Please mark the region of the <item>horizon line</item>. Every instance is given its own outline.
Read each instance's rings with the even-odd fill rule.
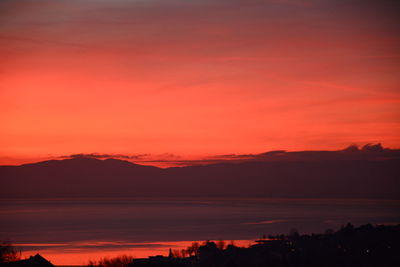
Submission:
[[[0,163],[0,166],[19,166],[44,162],[49,161],[59,161],[71,159],[82,159],[80,158],[103,160],[112,159],[129,162],[138,165],[162,168],[211,165],[221,163],[237,163],[263,161],[272,161],[301,160],[301,157],[308,153],[341,153],[342,156],[364,156],[378,153],[391,152],[399,152],[400,148],[395,148],[383,147],[381,143],[368,143],[364,145],[351,144],[343,149],[329,150],[295,150],[291,151],[285,150],[272,150],[260,153],[233,154],[220,154],[201,156],[183,156],[171,153],[153,154],[148,153],[134,154],[108,153],[100,153],[96,152],[90,153],[77,153],[66,155],[39,157],[35,160],[32,158],[29,160],[22,160],[16,164],[8,164]],[[309,157],[304,160],[311,160]]]

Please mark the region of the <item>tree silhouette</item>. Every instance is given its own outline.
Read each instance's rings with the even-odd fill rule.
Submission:
[[[93,261],[89,261],[89,262],[88,266],[93,267],[127,267],[133,262],[134,258],[134,257],[126,255],[122,255],[120,256],[109,259],[110,258],[104,258],[98,261],[99,262]]]
[[[199,248],[200,246],[198,242],[194,242],[190,245],[192,246],[187,247],[186,252],[190,257],[193,256],[197,257],[199,253]]]
[[[223,240],[218,240],[216,244],[218,249],[223,250],[224,250],[226,246],[226,242]]]
[[[12,245],[10,241],[0,241],[0,263],[6,263],[14,261],[20,260],[21,256],[21,252],[16,250]]]

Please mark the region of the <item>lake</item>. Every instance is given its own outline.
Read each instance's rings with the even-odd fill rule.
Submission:
[[[128,254],[138,257],[160,254],[167,255],[169,248],[178,249],[188,246],[192,241],[213,240],[235,240],[237,245],[245,246],[264,235],[287,233],[294,228],[301,233],[323,232],[327,229],[337,230],[340,226],[349,222],[357,225],[369,223],[374,224],[400,224],[400,201],[382,200],[289,199],[236,198],[212,199],[207,198],[197,199],[150,199],[140,198],[102,199],[58,199],[2,200],[0,208],[0,240],[8,239],[22,251],[23,256],[39,253],[56,264],[86,264],[89,259],[94,260],[104,256],[114,256],[122,254]]]

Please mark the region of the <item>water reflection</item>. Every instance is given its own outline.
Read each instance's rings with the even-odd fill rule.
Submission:
[[[0,211],[0,239],[7,238],[20,246],[25,255],[41,250],[43,255],[57,263],[67,259],[69,264],[75,262],[82,263],[82,259],[96,259],[100,256],[114,256],[129,252],[136,257],[158,254],[165,255],[170,245],[180,247],[181,241],[204,240],[254,240],[263,235],[286,233],[292,228],[298,229],[301,233],[322,232],[329,228],[336,229],[349,221],[356,225],[369,223],[374,224],[394,224],[400,222],[400,201],[373,200],[291,199],[173,199],[133,199],[57,199],[35,200],[7,200],[1,202]]]

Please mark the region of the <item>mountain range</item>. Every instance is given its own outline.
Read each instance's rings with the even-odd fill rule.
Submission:
[[[263,160],[259,157],[252,160],[242,161],[229,160],[215,164],[179,167],[161,168],[136,164],[128,161],[116,159],[101,159],[86,157],[81,157],[59,160],[52,160],[17,166],[0,166],[0,198],[45,198],[68,197],[271,197],[294,198],[357,198],[400,199],[400,150],[386,150],[364,151],[344,150],[339,152],[346,156],[341,157],[328,151],[297,152],[296,157],[285,157],[281,160]],[[267,154],[269,159],[273,153]]]

